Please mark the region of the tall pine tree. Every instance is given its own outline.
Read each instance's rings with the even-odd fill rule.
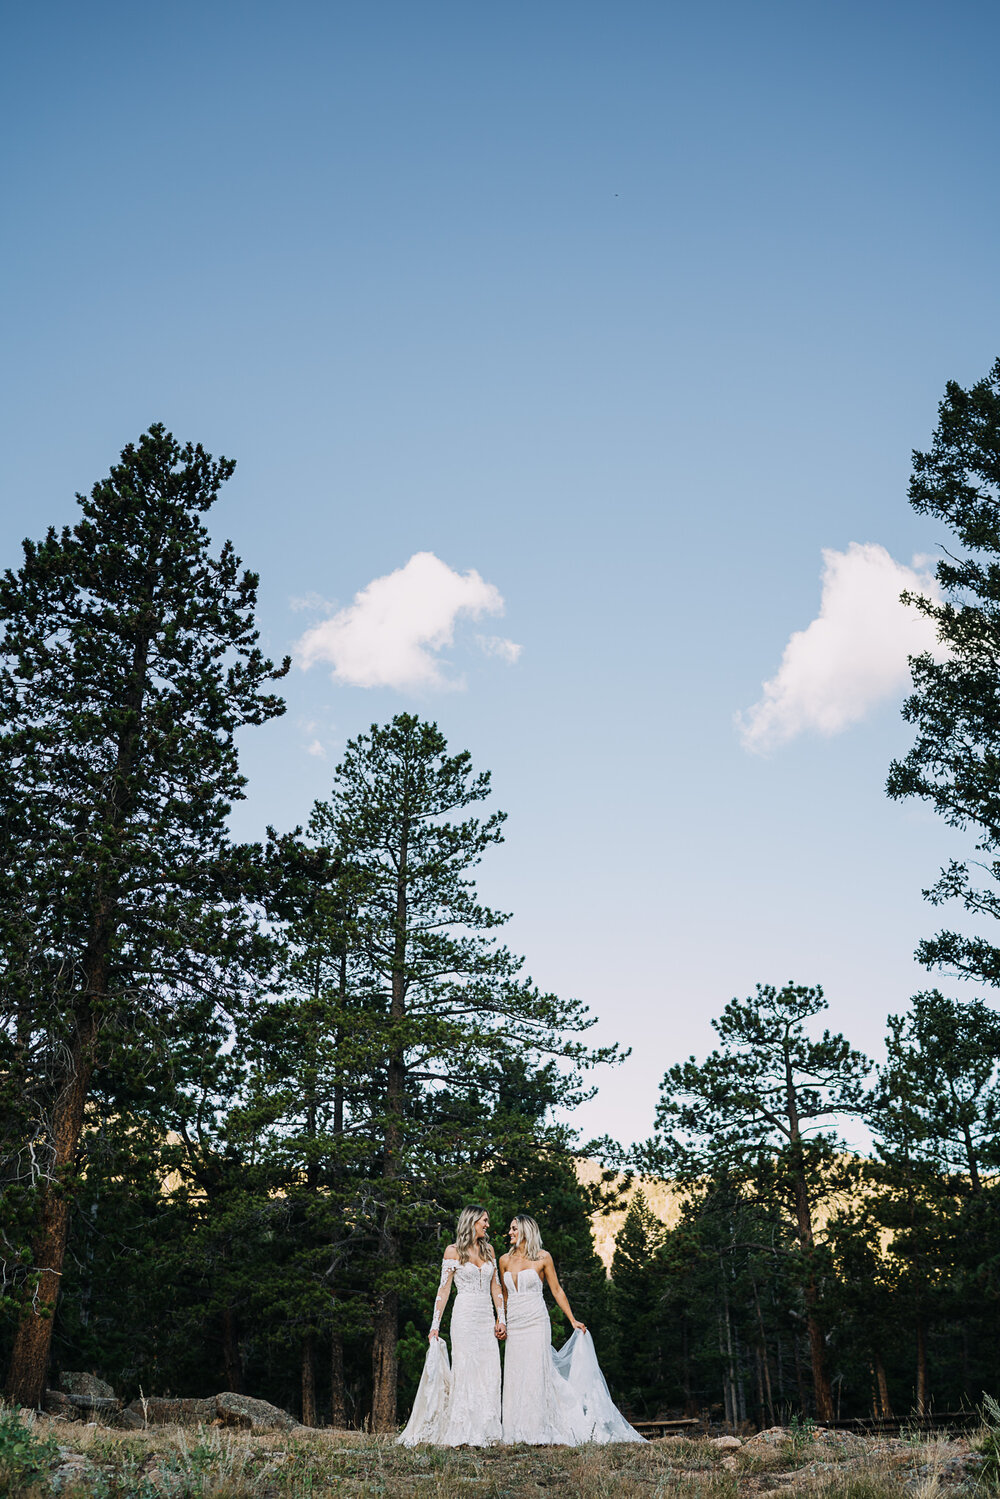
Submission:
[[[974,936],[947,929],[919,944],[917,960],[995,985],[1000,984],[1000,944],[991,925],[1000,919],[1000,580],[1000,363],[998,359],[989,374],[967,390],[949,381],[930,451],[914,453],[909,495],[914,510],[945,523],[956,537],[935,570],[943,601],[920,595],[903,597],[935,624],[943,650],[937,659],[928,652],[911,659],[913,691],[904,704],[903,717],[916,728],[914,744],[903,759],[892,763],[886,787],[890,798],[917,797],[926,801],[953,827],[972,830],[980,855],[973,872],[966,861],[951,861],[925,895],[935,906],[958,900],[982,927]]]
[[[32,1195],[30,1269],[7,1381],[8,1397],[35,1406],[42,1397],[81,1132],[95,1068],[125,1067],[144,1051],[169,1048],[173,1033],[202,1024],[219,1004],[235,1004],[248,967],[261,955],[255,922],[246,905],[258,864],[251,851],[232,847],[225,828],[230,806],[243,792],[233,735],[284,710],[266,684],[284,673],[261,655],[254,622],[257,577],[242,570],[230,542],[214,554],[203,518],[235,465],[177,441],[157,423],[81,501],[78,524],[25,544],[23,565],[0,578],[0,887],[0,944],[12,961],[3,985],[3,1029],[13,1075],[26,1088],[29,1138],[7,1142],[6,1179],[29,1183]]]
[[[507,917],[480,904],[472,874],[482,857],[501,840],[503,813],[480,819],[467,813],[491,794],[489,773],[475,773],[468,752],[451,755],[438,727],[406,713],[350,742],[336,774],[331,802],[317,806],[309,830],[341,859],[350,881],[354,981],[361,1004],[348,1065],[373,1088],[354,1088],[355,1130],[378,1149],[370,1188],[377,1242],[373,1297],[373,1425],[383,1431],[396,1425],[399,1291],[408,1282],[403,1262],[404,1234],[421,1214],[436,1217],[435,1200],[449,1197],[473,1165],[486,1172],[500,1168],[516,1140],[545,1137],[545,1127],[527,1114],[493,1109],[518,1062],[552,1056],[563,1064],[548,1077],[553,1101],[567,1107],[580,1098],[579,1068],[616,1059],[617,1047],[593,1050],[573,1037],[594,1023],[582,1004],[544,993],[520,975],[522,964],[495,937]]]
[[[700,1064],[693,1058],[669,1069],[663,1080],[656,1121],[658,1134],[640,1156],[646,1170],[671,1172],[690,1184],[704,1177],[752,1178],[766,1170],[785,1203],[799,1245],[816,1409],[822,1421],[833,1418],[833,1404],[820,1311],[820,1263],[815,1234],[816,1206],[828,1188],[835,1159],[843,1150],[833,1129],[839,1115],[859,1112],[868,1061],[840,1035],[826,1031],[815,1041],[805,1031],[806,1022],[827,1008],[821,989],[788,984],[781,989],[758,984],[756,995],[747,1001],[732,1000],[713,1025],[723,1044]]]

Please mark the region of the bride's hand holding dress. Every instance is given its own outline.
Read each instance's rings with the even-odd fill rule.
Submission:
[[[407,1446],[425,1442],[440,1445],[491,1445],[501,1440],[499,1340],[505,1336],[503,1300],[493,1256],[486,1237],[489,1221],[484,1209],[475,1205],[462,1213],[455,1242],[445,1250],[430,1331],[428,1352],[410,1419],[398,1440]],[[452,1364],[438,1329],[453,1285],[457,1294],[451,1320]]]
[[[523,1213],[511,1221],[511,1252],[499,1261],[507,1311],[507,1332],[502,1409],[503,1442],[572,1445],[645,1440],[627,1422],[612,1401],[585,1324],[575,1317],[557,1276],[551,1256],[542,1246],[537,1223]],[[558,1353],[552,1348],[550,1323],[544,1297],[545,1283],[575,1330]]]

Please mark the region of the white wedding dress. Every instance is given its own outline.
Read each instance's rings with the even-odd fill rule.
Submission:
[[[436,1330],[454,1276],[456,1299],[451,1319],[452,1365],[443,1338],[431,1339],[409,1422],[397,1440],[408,1447],[423,1443],[447,1446],[486,1446],[501,1442],[500,1354],[495,1331],[494,1305],[503,1313],[495,1262],[479,1265],[444,1259],[433,1325]]]
[[[640,1442],[645,1440],[625,1419],[614,1404],[595,1354],[592,1335],[576,1330],[558,1352],[551,1345],[551,1326],[544,1298],[542,1281],[537,1271],[526,1266],[516,1276],[509,1270],[504,1274],[507,1291],[507,1336],[505,1348],[502,1411],[502,1438],[505,1443],[580,1445],[585,1443]]]

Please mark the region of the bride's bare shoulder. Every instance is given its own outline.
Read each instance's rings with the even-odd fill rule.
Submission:
[[[458,1260],[459,1256],[458,1247],[454,1244],[449,1244],[445,1249],[443,1258],[447,1260],[448,1259]]]

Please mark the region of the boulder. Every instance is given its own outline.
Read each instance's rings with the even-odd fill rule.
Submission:
[[[58,1493],[65,1487],[83,1481],[87,1481],[97,1476],[97,1470],[91,1461],[84,1455],[72,1449],[60,1446],[59,1452],[60,1463],[54,1472],[49,1475],[49,1481],[52,1486],[51,1492]]]
[[[112,1424],[121,1429],[130,1430],[143,1430],[147,1423],[130,1408],[124,1408],[118,1412],[116,1418]]]
[[[49,1401],[50,1396],[54,1407],[49,1412],[53,1414],[68,1415],[69,1408],[75,1410],[77,1419],[99,1419],[106,1424],[114,1425],[122,1410],[121,1401],[115,1397],[108,1397],[89,1395],[65,1394],[61,1392],[46,1391],[46,1409],[50,1410]]]
[[[235,1426],[245,1429],[290,1431],[299,1427],[299,1423],[286,1412],[264,1401],[231,1392],[224,1392],[215,1397],[215,1413],[223,1425]]]
[[[59,1380],[59,1389],[65,1394],[73,1396],[85,1396],[108,1399],[115,1399],[115,1392],[112,1386],[106,1382],[87,1372],[63,1372]]]
[[[818,1427],[813,1433],[813,1440],[817,1443],[821,1443],[833,1447],[837,1447],[847,1452],[856,1453],[867,1451],[869,1443],[867,1438],[858,1433],[848,1430]]]
[[[732,1435],[724,1435],[710,1439],[711,1445],[717,1449],[733,1451],[739,1449],[743,1446],[741,1439]]]
[[[762,1431],[749,1438],[743,1445],[748,1452],[756,1452],[769,1451],[782,1444],[789,1441],[791,1436],[790,1430],[786,1427],[776,1426]]]
[[[77,1420],[82,1418],[80,1407],[67,1395],[60,1391],[46,1389],[42,1403],[43,1408],[47,1414],[71,1421]]]
[[[217,1418],[215,1397],[200,1399],[176,1399],[157,1397],[149,1397],[145,1399],[136,1399],[131,1402],[125,1414],[132,1418],[137,1418],[140,1425],[154,1425],[169,1424],[192,1425],[209,1423]]]

